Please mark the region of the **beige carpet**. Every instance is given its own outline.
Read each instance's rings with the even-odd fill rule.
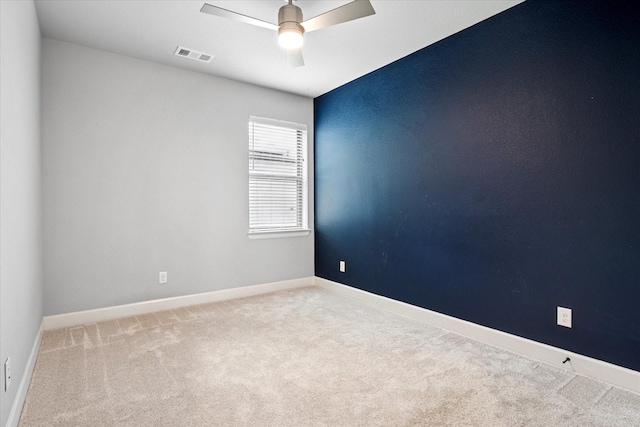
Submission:
[[[46,332],[44,337],[19,426],[32,426],[640,426],[640,395],[521,357],[433,327],[366,306],[314,287],[244,299],[203,305]]]

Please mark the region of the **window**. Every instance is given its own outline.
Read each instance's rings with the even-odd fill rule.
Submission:
[[[261,118],[251,116],[249,122],[249,234],[297,231],[308,231],[307,219],[307,130],[306,125]]]

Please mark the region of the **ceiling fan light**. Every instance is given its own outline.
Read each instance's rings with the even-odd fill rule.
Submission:
[[[282,25],[278,31],[278,38],[279,44],[282,48],[287,49],[297,49],[303,46],[303,31],[297,26],[286,26]]]

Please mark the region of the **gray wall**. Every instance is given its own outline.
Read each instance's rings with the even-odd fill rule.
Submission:
[[[258,240],[248,240],[248,170],[248,116],[255,115],[309,124],[310,134],[310,166],[313,162],[313,100],[306,98],[43,38],[42,128],[43,138],[45,315],[55,314],[298,278],[313,276],[313,236]],[[158,285],[158,272],[168,271],[168,284]],[[314,173],[310,169],[310,189]]]
[[[4,392],[4,374],[0,388],[0,425],[6,425],[19,385],[22,380],[28,358],[36,340],[43,313],[41,206],[40,127],[40,35],[34,4],[24,1],[0,1],[1,58],[0,63],[0,91],[1,95],[0,116],[0,359],[3,363],[10,356],[12,363],[12,381],[10,391]]]

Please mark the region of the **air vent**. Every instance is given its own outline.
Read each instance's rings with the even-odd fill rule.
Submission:
[[[197,51],[180,46],[178,46],[175,52],[175,55],[203,62],[210,62],[213,57],[213,55]]]

